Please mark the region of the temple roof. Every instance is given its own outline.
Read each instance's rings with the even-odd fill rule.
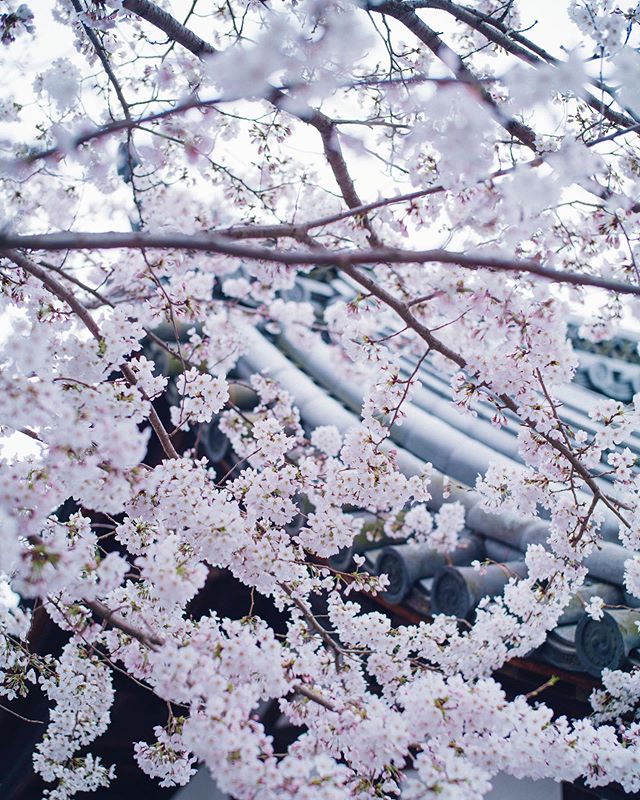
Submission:
[[[368,569],[388,573],[392,584],[383,599],[393,607],[402,606],[424,617],[446,612],[471,621],[481,597],[500,595],[509,578],[525,575],[524,554],[529,544],[548,546],[549,525],[542,519],[531,520],[511,513],[490,514],[482,510],[479,496],[472,488],[491,463],[522,464],[517,445],[517,422],[498,428],[490,421],[494,410],[489,403],[479,403],[475,416],[461,413],[451,402],[450,378],[427,358],[417,374],[421,385],[403,406],[405,414],[402,425],[391,428],[390,437],[397,450],[398,467],[407,475],[419,474],[427,461],[435,467],[430,509],[436,511],[444,501],[442,488],[446,480],[450,501],[458,500],[466,508],[466,523],[470,545],[446,565],[425,545],[385,542],[378,546],[361,536],[352,549],[336,557],[335,564],[348,569],[354,552],[364,553]],[[624,593],[624,562],[634,555],[619,544],[617,520],[609,513],[601,530],[606,541],[587,558],[589,575],[579,596],[574,599],[543,646],[528,657],[573,674],[586,673],[598,677],[603,668],[627,668],[640,661],[640,636],[635,623],[640,621],[640,602]],[[342,370],[329,346],[317,340],[312,346],[284,334],[275,337],[253,330],[246,330],[251,343],[243,367],[248,372],[265,370],[292,395],[308,428],[331,423],[343,431],[357,424],[362,401],[362,386],[345,365]],[[629,359],[612,358],[603,344],[588,350],[589,343],[578,338],[576,324],[571,329],[580,363],[575,380],[554,389],[562,404],[560,415],[573,425],[594,433],[598,428],[588,414],[604,395],[627,403],[640,385],[640,366],[635,338],[622,339],[608,351]],[[603,598],[608,609],[599,623],[583,612],[583,606],[594,594]],[[411,375],[418,360],[409,354],[401,358],[404,377]],[[634,435],[623,445],[640,455],[640,436]],[[476,559],[487,563],[481,574],[470,566]]]

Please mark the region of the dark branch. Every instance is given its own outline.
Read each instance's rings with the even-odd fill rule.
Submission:
[[[273,88],[265,98],[279,110],[289,113],[315,128],[320,133],[325,156],[344,199],[349,207],[361,206],[362,202],[358,195],[344,158],[338,136],[337,126],[331,118],[319,111],[307,106],[294,113],[291,109],[291,98],[279,88]],[[125,0],[124,7],[157,27],[198,57],[213,56],[218,52],[176,19],[147,0]],[[369,239],[372,245],[381,244],[368,219],[364,216],[362,223],[369,233]]]
[[[217,50],[169,14],[156,5],[148,0],[124,0],[122,7],[148,22],[165,33],[169,39],[178,43],[198,57],[216,54]]]
[[[555,269],[531,260],[455,252],[439,249],[418,251],[381,248],[366,250],[321,251],[317,250],[284,251],[263,247],[251,247],[220,236],[205,234],[156,234],[144,232],[106,232],[100,233],[78,232],[20,235],[6,234],[0,235],[0,255],[18,249],[51,251],[119,249],[139,249],[180,250],[219,253],[234,257],[292,265],[335,266],[339,269],[349,265],[446,263],[470,269],[484,268],[507,273],[534,275],[554,282],[576,286],[588,286],[605,289],[619,294],[640,295],[639,285],[588,274]]]
[[[554,66],[560,65],[560,61],[525,38],[513,31],[508,30],[504,24],[490,17],[486,17],[471,9],[447,0],[418,0],[409,4],[414,8],[427,8],[445,11],[459,21],[468,25],[493,43],[531,65],[537,67],[548,64]],[[585,90],[581,97],[588,105],[614,124],[624,128],[633,127],[633,120],[628,116],[612,109],[601,100]],[[604,88],[598,81],[598,88]]]
[[[450,68],[458,79],[473,86],[480,99],[490,110],[500,125],[511,135],[536,153],[536,134],[531,128],[516,120],[506,116],[476,76],[464,63],[460,57],[443,41],[441,37],[422,20],[410,6],[400,0],[388,0],[387,2],[371,4],[370,10],[391,16],[403,24],[439,58],[446,66]]]
[[[131,120],[129,106],[125,98],[119,82],[114,73],[107,55],[99,39],[93,30],[87,24],[82,23],[85,33],[92,44],[109,80],[113,87],[126,119]],[[78,0],[72,0],[72,4],[77,14],[81,16],[83,9]]]
[[[165,643],[163,639],[153,634],[144,632],[132,625],[116,611],[110,609],[104,604],[97,600],[92,601],[84,600],[81,602],[105,622],[120,630],[124,633],[139,641],[146,646],[155,649],[160,647]]]

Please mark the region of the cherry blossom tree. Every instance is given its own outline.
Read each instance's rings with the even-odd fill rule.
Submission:
[[[151,741],[130,743],[140,768],[167,787],[187,783],[202,760],[222,789],[238,798],[479,797],[498,772],[640,789],[640,726],[635,719],[638,673],[608,672],[589,720],[569,721],[523,696],[510,701],[492,674],[507,660],[540,645],[580,586],[604,525],[614,525],[629,554],[627,591],[640,598],[640,472],[624,440],[640,423],[640,402],[603,401],[594,412],[594,434],[564,422],[555,389],[577,369],[566,321],[578,308],[587,309],[580,335],[598,341],[638,317],[640,238],[640,56],[635,48],[640,7],[629,0],[571,0],[567,3],[431,0],[232,0],[219,4],[157,0],[58,0],[52,4],[3,2],[0,12],[2,50],[0,244],[2,319],[0,421],[6,441],[30,443],[1,460],[0,572],[22,602],[0,606],[2,695],[6,701],[41,690],[51,703],[49,723],[32,760],[56,800],[110,784],[115,770],[86,750],[109,726],[114,669],[122,670],[167,702],[168,716]],[[432,359],[451,380],[451,402],[470,415],[481,401],[493,404],[495,425],[517,425],[522,467],[492,466],[473,488],[486,511],[548,520],[549,539],[526,552],[527,572],[463,628],[450,616],[396,629],[383,613],[363,611],[359,597],[385,589],[386,577],[334,570],[327,561],[360,532],[359,510],[378,517],[388,536],[429,542],[445,553],[454,549],[465,523],[464,502],[442,504],[443,477],[427,464],[409,475],[389,439],[417,382],[417,369],[406,379],[400,359]],[[336,364],[365,388],[360,420],[346,429],[331,422],[309,431],[291,395],[265,372],[240,378],[235,370],[254,342],[256,326],[295,337],[311,353],[320,341]],[[217,567],[279,607],[289,622],[284,636],[251,611],[242,619],[192,615],[190,605]],[[277,754],[255,710],[269,700],[304,731],[285,754]],[[230,439],[235,453],[232,469],[222,475],[192,442],[213,420]],[[35,653],[30,640],[34,613],[46,613],[69,637],[61,655]],[[321,311],[294,296],[297,281],[309,276],[350,289]],[[256,403],[244,411],[237,392],[251,389]],[[147,464],[149,448],[161,448],[161,457]]]

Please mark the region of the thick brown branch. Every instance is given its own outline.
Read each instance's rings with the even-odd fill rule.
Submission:
[[[166,34],[169,39],[177,42],[198,57],[216,54],[216,49],[155,4],[146,0],[124,0],[123,7],[151,24]]]
[[[336,711],[338,710],[335,704],[321,695],[317,692],[301,684],[296,684],[292,687],[294,692],[331,711]]]
[[[137,249],[161,249],[211,252],[236,257],[292,265],[336,266],[341,267],[382,263],[393,264],[446,263],[470,269],[484,268],[507,273],[534,275],[554,282],[572,285],[597,287],[621,294],[640,295],[640,285],[582,273],[555,269],[530,260],[456,252],[438,249],[418,251],[383,248],[364,250],[323,251],[315,250],[285,251],[263,247],[253,247],[210,234],[157,234],[142,232],[107,232],[103,233],[65,232],[66,233],[20,235],[8,234],[0,235],[0,255],[17,248],[33,250],[57,251],[64,250]]]
[[[49,292],[68,305],[89,331],[99,343],[102,339],[99,328],[91,315],[78,299],[60,283],[51,276],[47,270],[39,266],[19,251],[5,251],[5,255],[19,267],[36,278],[47,288]]]

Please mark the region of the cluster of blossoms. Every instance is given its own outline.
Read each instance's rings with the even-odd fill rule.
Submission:
[[[443,505],[433,518],[424,504],[414,505],[404,516],[402,523],[402,534],[407,536],[410,541],[429,544],[433,549],[446,554],[455,550],[459,535],[463,529],[465,518],[465,508],[458,502],[452,502]],[[392,534],[391,525],[387,523],[388,532]]]
[[[64,111],[73,105],[79,93],[80,81],[80,73],[77,67],[67,59],[56,59],[51,65],[50,69],[44,75],[39,76],[34,87],[38,93],[44,92],[60,111]]]
[[[10,597],[3,597],[0,602],[0,611],[1,615],[0,628],[2,638],[0,644],[0,694],[10,700],[20,696],[26,696],[31,685],[37,681],[36,670],[41,665],[41,660],[29,653],[26,649],[22,647],[22,643],[27,637],[31,622],[31,615],[10,602]]]
[[[179,427],[184,427],[195,422],[209,422],[226,404],[229,398],[227,382],[223,377],[198,372],[194,367],[182,373],[179,379],[178,389],[183,398],[180,407],[172,407],[172,422]]]
[[[135,758],[141,769],[147,774],[155,778],[161,778],[159,785],[163,787],[168,787],[187,784],[196,771],[192,766],[197,759],[182,749],[183,742],[180,736],[184,719],[172,719],[166,728],[157,726],[153,729],[156,736],[156,742],[152,745],[142,742],[137,742],[134,746]]]
[[[619,721],[626,715],[637,714],[636,708],[638,701],[640,675],[637,671],[631,674],[618,671],[604,670],[602,675],[603,689],[594,690],[591,699],[595,718],[600,721]]]
[[[36,748],[34,756],[34,768],[47,782],[57,781],[57,787],[45,794],[52,800],[65,800],[80,791],[90,791],[108,784],[115,774],[113,768],[108,768],[90,754],[82,757],[74,756],[75,752],[93,741],[107,729],[110,719],[110,710],[114,697],[110,671],[106,665],[84,650],[82,646],[72,641],[64,647],[62,654],[49,674],[43,677],[40,682],[43,690],[53,705],[46,734]]]
[[[566,323],[579,306],[591,314],[579,335],[596,343],[613,335],[622,319],[637,321],[640,167],[635,137],[640,108],[636,2],[574,0],[568,15],[594,48],[557,58],[528,37],[526,4],[485,0],[468,7],[436,3],[456,20],[442,37],[429,27],[431,9],[406,1],[231,1],[201,18],[180,1],[125,3],[120,0],[57,0],[52,19],[62,43],[45,72],[32,56],[33,15],[25,4],[0,12],[0,38],[11,97],[0,98],[0,420],[5,448],[0,457],[0,606],[0,693],[11,703],[39,684],[52,709],[32,759],[53,800],[110,785],[116,771],[86,750],[109,728],[113,669],[123,670],[168,705],[168,721],[131,746],[140,769],[166,787],[186,784],[203,761],[222,790],[241,800],[423,797],[465,800],[484,795],[499,772],[640,790],[639,672],[605,671],[590,720],[567,720],[524,696],[508,699],[493,673],[542,645],[588,576],[585,561],[608,537],[629,550],[619,582],[640,599],[640,471],[637,461],[640,393],[622,400],[617,385],[582,417],[563,392],[580,365]],[[449,557],[467,527],[488,514],[503,515],[518,530],[546,531],[528,542],[521,577],[511,576],[501,596],[481,599],[469,626],[444,616],[401,627],[367,605],[389,582],[363,570],[363,555],[343,572],[328,560],[364,540],[401,539]],[[359,416],[328,400],[287,362],[268,363],[268,337],[304,366],[319,364],[319,380]],[[211,585],[222,572],[252,599],[231,618],[213,611]],[[275,707],[301,732],[285,754],[278,753],[262,709]],[[60,655],[39,653],[37,614],[46,615],[67,639]],[[472,470],[451,487],[429,461],[453,470],[473,438]],[[592,621],[604,618],[605,602],[596,595],[584,605]],[[278,614],[277,630],[257,608]],[[378,17],[385,25],[385,47],[379,48]],[[172,45],[158,46],[158,24]],[[485,419],[496,438],[481,439]],[[225,455],[212,456],[215,435]]]
[[[571,18],[585,35],[590,37],[597,46],[607,53],[615,52],[621,49],[630,31],[631,27],[638,19],[640,12],[637,2],[630,2],[618,3],[613,0],[597,0],[597,2],[586,2],[582,0],[573,0],[570,5],[569,12]]]
[[[27,4],[23,3],[14,8],[10,7],[14,4],[7,3],[9,10],[0,14],[0,41],[4,46],[14,41],[17,36],[23,33],[34,33],[34,28],[33,21],[34,17],[33,13]]]

